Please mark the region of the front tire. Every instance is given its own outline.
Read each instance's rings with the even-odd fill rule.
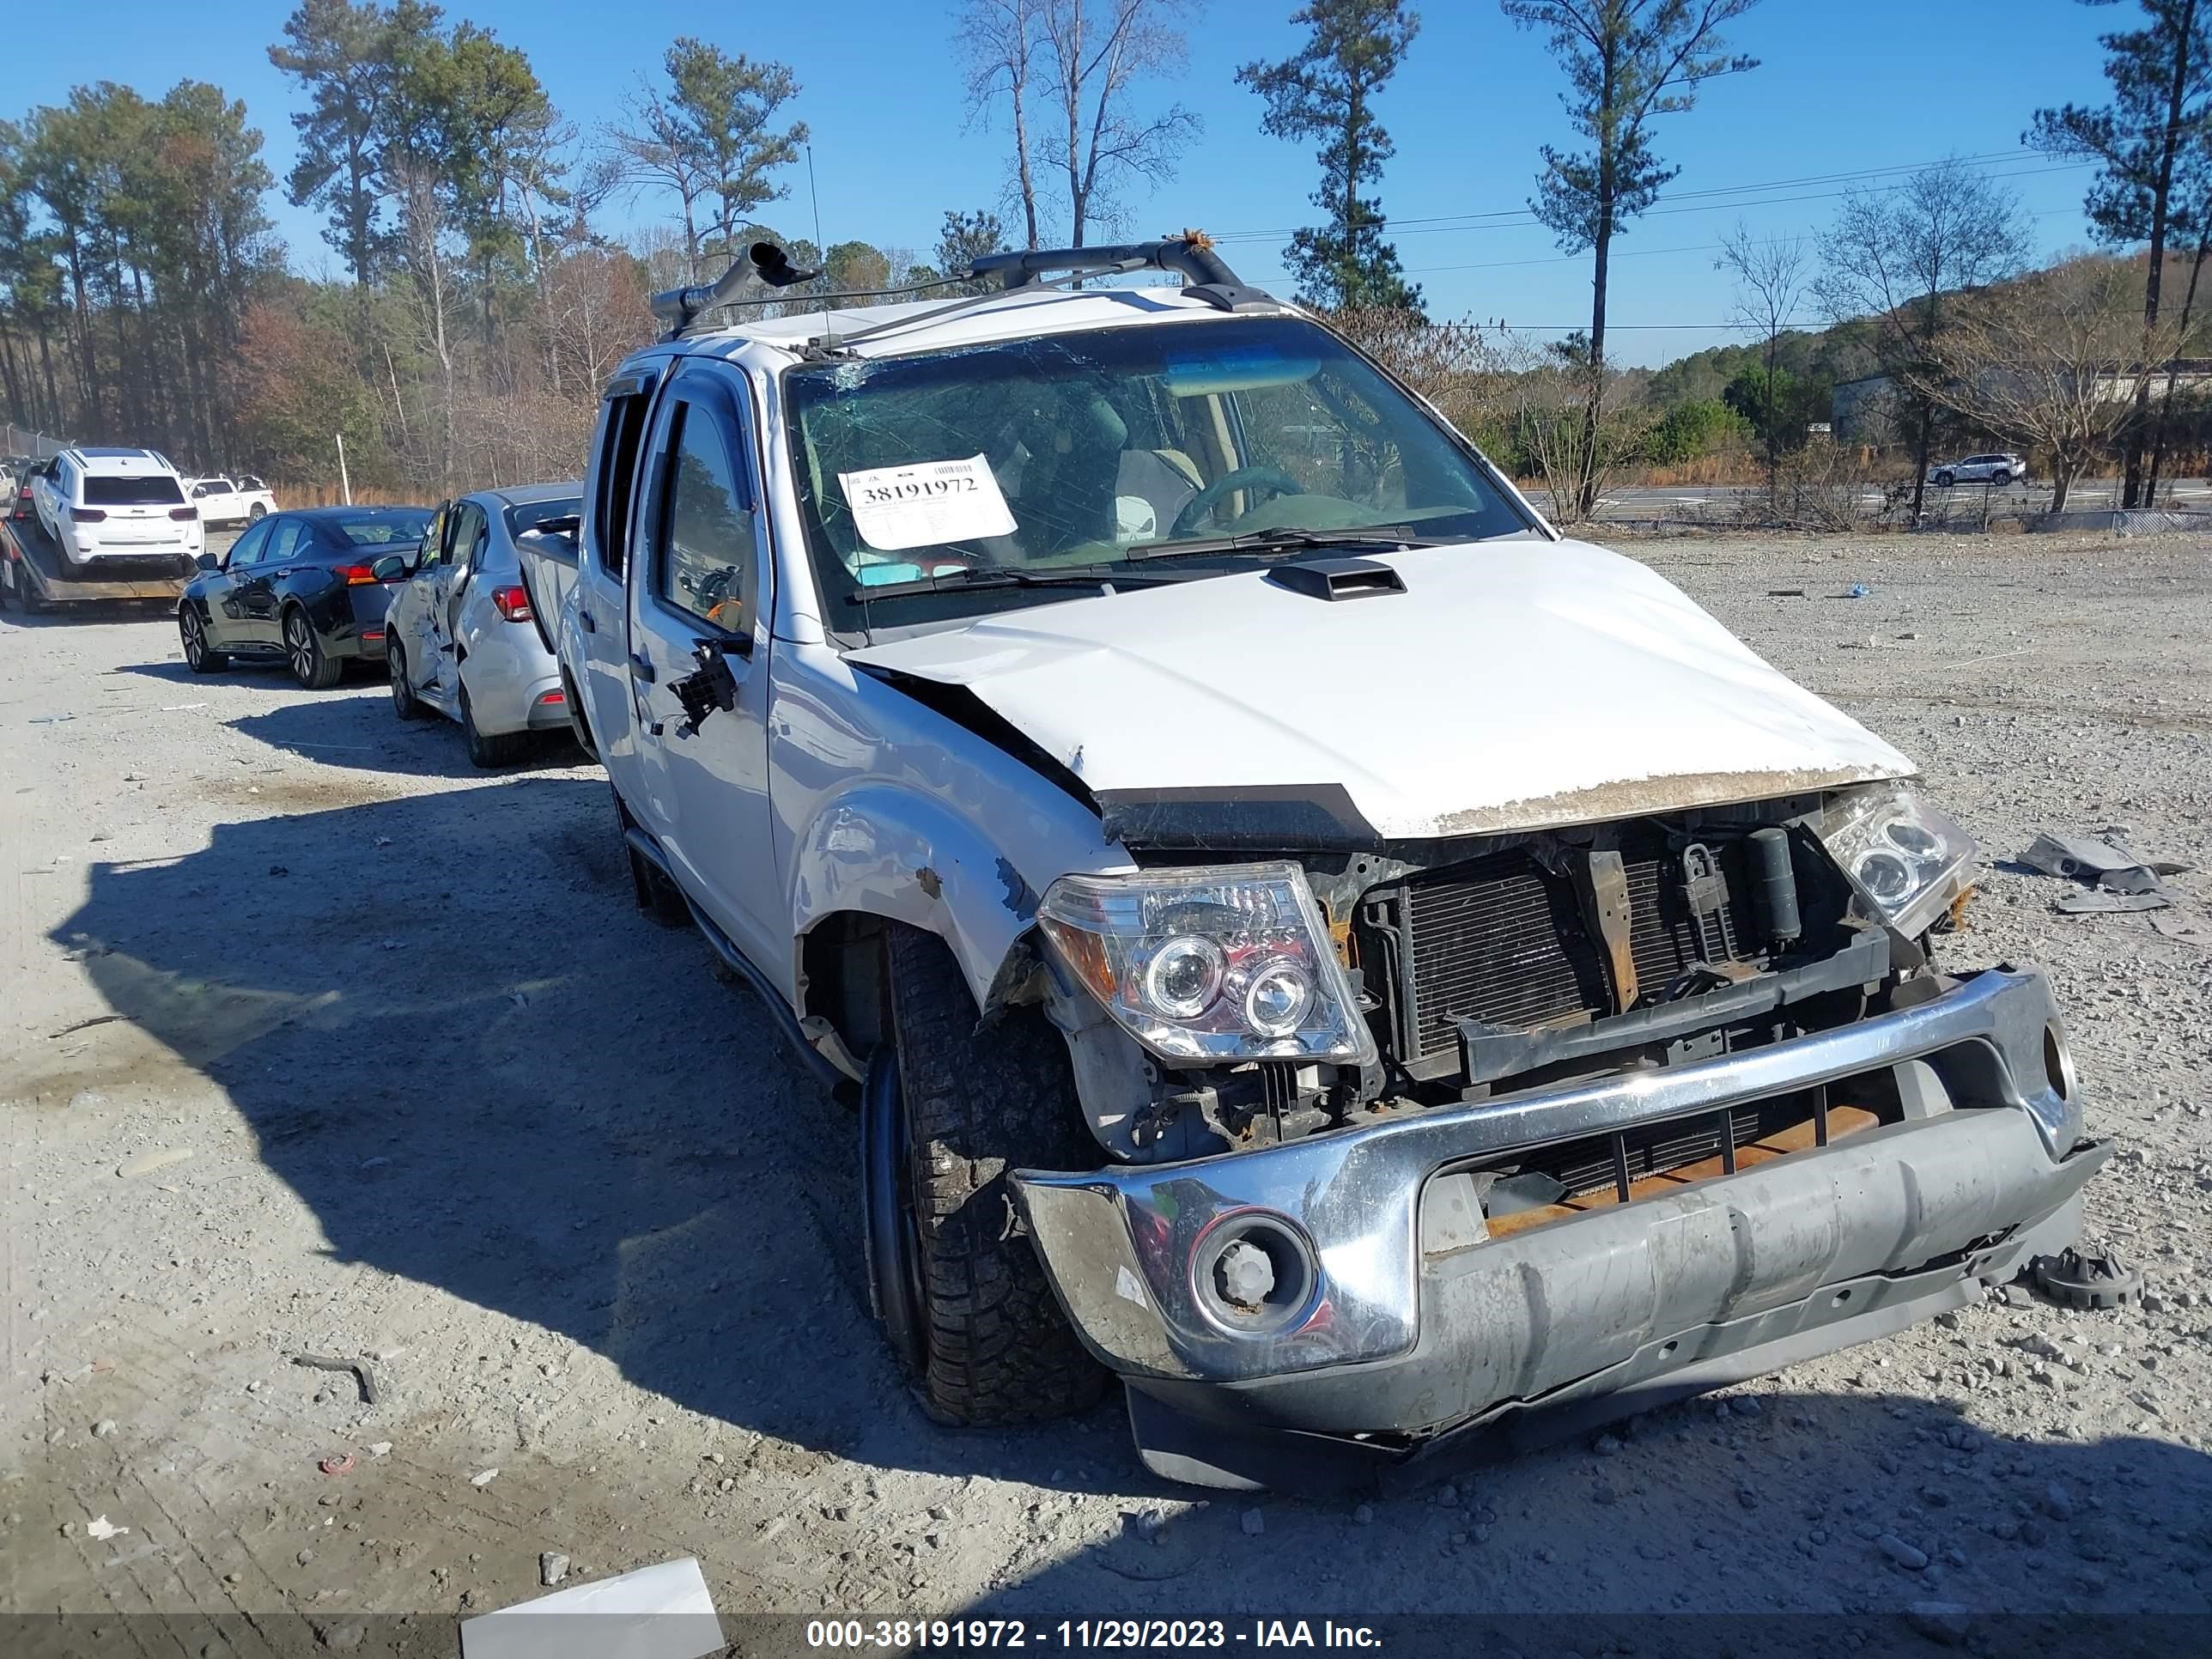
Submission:
[[[228,665],[228,654],[212,649],[207,639],[204,623],[196,612],[187,608],[179,612],[179,631],[185,658],[191,671],[196,674],[211,674],[223,671]]]
[[[343,661],[329,656],[304,611],[295,607],[286,613],[283,629],[288,662],[295,680],[306,690],[324,690],[337,685],[343,673]]]
[[[1955,475],[1948,471],[1940,471],[1936,475],[1934,482],[1938,488],[1952,488],[1955,483]]]
[[[935,1421],[967,1427],[1033,1422],[1083,1411],[1100,1399],[1109,1376],[1085,1352],[1061,1310],[1013,1203],[1008,1173],[1018,1167],[1094,1168],[1101,1155],[1081,1120],[1063,1039],[1034,1009],[1016,1009],[979,1032],[976,1006],[949,949],[937,936],[895,925],[887,934],[886,961],[893,1036],[875,1059],[862,1112],[864,1199],[872,1290],[895,1348],[915,1378],[925,1409]]]
[[[423,719],[431,712],[414,693],[407,672],[404,648],[393,642],[387,649],[387,668],[395,715],[403,721],[416,721]]]

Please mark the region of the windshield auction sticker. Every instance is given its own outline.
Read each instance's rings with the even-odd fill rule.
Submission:
[[[870,548],[887,552],[1012,534],[1017,525],[985,457],[979,454],[969,458],[839,473],[839,480],[861,537]]]

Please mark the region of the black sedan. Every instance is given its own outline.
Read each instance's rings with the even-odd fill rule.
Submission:
[[[232,658],[283,658],[302,686],[319,690],[336,684],[349,659],[382,662],[386,649],[385,617],[391,594],[402,580],[432,514],[429,509],[408,507],[333,507],[281,513],[263,518],[245,532],[224,555],[202,555],[200,573],[188,584],[179,602],[179,622],[185,659],[194,672],[210,673],[227,668]]]

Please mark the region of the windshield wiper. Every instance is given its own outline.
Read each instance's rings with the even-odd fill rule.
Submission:
[[[1443,538],[1418,535],[1385,526],[1328,531],[1285,526],[1213,538],[1186,538],[1132,549],[1126,556],[1136,560],[1210,554],[1359,549],[1397,550],[1452,545],[1468,539],[1463,537]]]
[[[1183,574],[1162,572],[1135,573],[1115,565],[1068,566],[1039,571],[995,564],[957,568],[938,575],[858,589],[849,596],[849,603],[866,604],[879,599],[933,592],[958,592],[1006,587],[1042,588],[1081,587],[1101,590],[1109,586],[1147,586],[1189,579]]]

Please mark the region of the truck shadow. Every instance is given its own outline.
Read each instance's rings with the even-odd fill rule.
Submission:
[[[2145,1435],[2047,1438],[2082,1398],[2142,1419],[2125,1400],[2157,1377],[2101,1357],[2067,1396],[2009,1383],[2002,1409],[2036,1413],[2035,1437],[1996,1438],[1869,1358],[1864,1394],[1761,1393],[1756,1415],[1696,1401],[1654,1416],[1605,1457],[1580,1444],[1457,1477],[1449,1506],[1431,1490],[1379,1503],[1375,1525],[1358,1524],[1351,1502],[1266,1500],[1263,1544],[1244,1529],[1249,1501],[1170,1488],[1136,1464],[1117,1407],[1022,1433],[956,1435],[930,1426],[909,1398],[872,1326],[858,1245],[854,1121],[787,1056],[748,993],[717,981],[704,943],[635,911],[605,786],[593,779],[541,776],[218,827],[207,850],[166,862],[93,866],[87,902],[56,931],[109,1004],[227,1091],[266,1165],[309,1206],[336,1261],[370,1266],[562,1334],[613,1360],[629,1380],[696,1413],[811,1451],[886,1468],[992,1476],[1120,1499],[1122,1535],[1036,1536],[980,1610],[1040,1619],[1191,1609],[1342,1616],[1765,1607],[1854,1612],[1930,1599],[2029,1608],[2202,1607],[2212,1578],[2212,1459]],[[386,1377],[396,1416],[456,1412],[444,1384],[471,1356],[418,1350]],[[1978,1307],[1923,1345],[1947,1375],[2008,1350],[2013,1315]],[[2212,1316],[2125,1313],[2083,1324],[2097,1341],[2203,1343]],[[1893,1565],[1867,1528],[1893,1534],[1948,1576],[1942,1584]],[[1716,1652],[1724,1643],[1685,1624],[1683,1651]],[[1223,1564],[1264,1559],[1300,1570],[1223,1572]]]
[[[1904,1393],[1797,1394],[1785,1389],[1744,1394],[1759,1414],[1747,1418],[1710,1396],[1650,1414],[1600,1444],[1554,1448],[1370,1505],[1178,1492],[1165,1502],[1125,1501],[1119,1531],[975,1599],[962,1616],[1022,1620],[1057,1637],[1060,1620],[1230,1618],[1228,1647],[1256,1645],[1261,1621],[1305,1618],[1322,1647],[1322,1620],[1376,1627],[1395,1654],[1773,1655],[2077,1652],[2151,1656],[2212,1650],[2203,1615],[2212,1601],[2212,1459],[2187,1445],[2127,1432],[2063,1439],[1992,1434],[1947,1400]],[[1301,1563],[1296,1577],[1256,1569],[1261,1561]]]
[[[657,927],[635,910],[605,784],[557,775],[219,826],[208,849],[168,863],[92,866],[88,900],[57,932],[109,1004],[223,1088],[257,1139],[259,1158],[312,1208],[335,1259],[371,1266],[559,1333],[615,1360],[629,1380],[709,1417],[821,1451],[878,1463],[1050,1481],[1088,1467],[1102,1480],[1132,1474],[1117,1413],[1005,1438],[962,1437],[932,1430],[905,1392],[871,1321],[856,1231],[855,1121],[789,1057],[748,991],[718,981],[702,939]],[[408,1399],[404,1373],[392,1381],[399,1413],[450,1409],[434,1392]],[[324,699],[314,730],[343,742],[331,721]]]

